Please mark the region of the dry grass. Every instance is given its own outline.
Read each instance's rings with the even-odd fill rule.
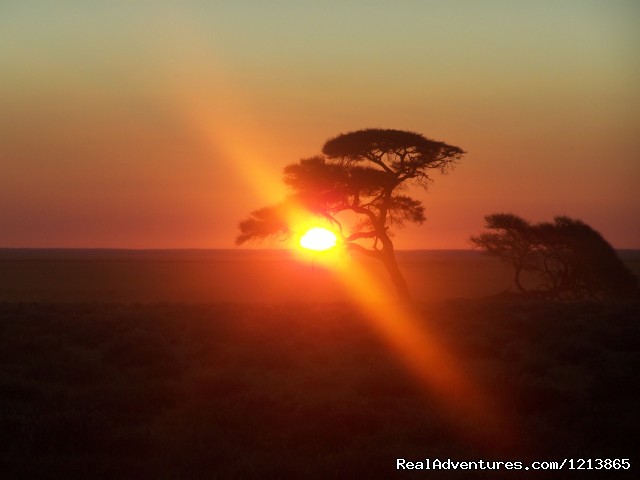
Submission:
[[[299,479],[405,478],[394,470],[396,457],[473,459],[635,458],[639,441],[640,304],[548,303],[495,299],[450,301],[423,304],[423,321],[449,344],[466,371],[499,402],[518,433],[517,442],[490,450],[452,427],[443,411],[403,368],[359,312],[347,303],[245,304],[3,303],[0,307],[0,460],[4,478],[144,478]],[[489,478],[465,472],[438,475],[410,471],[406,478]],[[580,471],[575,478],[615,478],[611,476],[590,476]],[[548,478],[570,478],[566,472]],[[547,478],[531,473],[526,478]],[[524,478],[513,473],[505,478]]]

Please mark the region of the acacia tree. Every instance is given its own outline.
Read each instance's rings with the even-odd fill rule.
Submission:
[[[475,246],[511,264],[515,271],[514,282],[519,291],[549,298],[571,299],[586,298],[627,297],[637,293],[636,287],[637,279],[619,258],[611,245],[603,238],[601,234],[582,221],[565,216],[556,216],[553,221],[533,224],[513,214],[499,213],[486,216],[486,227],[494,232],[483,233],[470,239]],[[541,282],[534,289],[525,289],[519,279],[521,271],[529,271]]]
[[[553,298],[585,298],[628,297],[637,293],[636,287],[637,279],[621,260],[614,249],[599,232],[580,220],[564,216],[556,216],[553,223],[545,222],[537,224],[535,233],[540,252],[541,265],[540,269],[545,282],[541,286],[546,295]]]
[[[529,222],[515,215],[507,213],[497,213],[485,216],[485,227],[494,232],[486,232],[470,238],[471,243],[476,247],[484,249],[489,254],[500,258],[511,265],[514,269],[514,283],[521,294],[527,292],[521,281],[521,272],[534,270],[533,254],[535,247],[531,232],[531,226]]]
[[[389,129],[366,129],[339,135],[327,141],[322,150],[323,155],[308,158],[284,168],[284,181],[291,189],[292,194],[279,204],[252,212],[250,217],[240,223],[240,234],[236,240],[237,244],[268,237],[289,234],[291,230],[290,210],[298,206],[313,214],[324,217],[333,224],[346,247],[377,259],[383,263],[401,299],[410,300],[409,288],[397,264],[392,239],[392,230],[410,222],[421,224],[425,220],[423,202],[401,193],[411,186],[427,187],[432,181],[430,171],[446,172],[465,152],[458,147],[429,139],[418,133]],[[348,228],[344,226],[344,212],[350,212],[357,220]]]

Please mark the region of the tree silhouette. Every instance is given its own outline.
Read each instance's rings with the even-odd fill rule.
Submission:
[[[486,216],[486,228],[496,231],[471,237],[471,241],[474,245],[511,264],[515,269],[514,283],[521,292],[551,298],[567,299],[628,297],[636,293],[637,279],[620,259],[611,245],[603,238],[601,234],[582,221],[565,216],[556,216],[553,221],[532,224],[513,214],[500,213]],[[520,274],[524,270],[532,273],[542,282],[533,289],[526,290],[520,281]]]
[[[530,223],[515,215],[508,213],[497,213],[485,216],[486,228],[497,232],[494,233],[484,233],[470,238],[473,245],[484,250],[492,256],[496,256],[508,263],[514,268],[514,284],[521,293],[527,292],[521,281],[521,272],[535,270],[534,254],[535,244],[533,239]]]
[[[327,141],[322,150],[323,155],[305,159],[284,168],[284,181],[293,192],[280,204],[254,211],[249,218],[240,223],[240,234],[235,241],[238,245],[250,240],[260,240],[271,236],[288,235],[292,228],[292,211],[301,208],[312,214],[324,217],[333,225],[347,248],[380,260],[384,265],[401,299],[410,300],[409,288],[397,264],[392,239],[392,228],[402,227],[406,222],[421,223],[425,220],[423,202],[399,193],[412,185],[427,188],[432,181],[430,170],[446,172],[465,152],[458,147],[429,139],[418,133],[388,129],[367,129],[339,135]],[[356,218],[347,233],[344,225],[343,212],[348,212]]]

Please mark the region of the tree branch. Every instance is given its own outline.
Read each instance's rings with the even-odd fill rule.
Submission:
[[[322,212],[322,215],[330,221],[330,222],[335,224],[338,228],[341,236],[344,238],[342,224],[333,216],[326,212]]]
[[[380,166],[388,173],[395,175],[397,173],[393,170],[382,161],[382,155],[378,156],[371,154],[372,155],[367,155],[366,158],[371,161],[371,162]]]
[[[374,231],[370,231],[366,232],[356,232],[352,234],[345,238],[345,241],[353,241],[358,239],[367,238],[373,238],[377,236],[377,233]]]
[[[367,209],[356,205],[353,205],[349,208],[356,213],[362,214],[368,216],[374,228],[378,229],[379,225],[379,220],[374,213]]]

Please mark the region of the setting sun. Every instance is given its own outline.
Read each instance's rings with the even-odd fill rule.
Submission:
[[[328,229],[320,227],[315,227],[310,229],[300,238],[299,242],[302,247],[310,250],[323,251],[332,248],[336,245],[337,239],[336,235]]]

